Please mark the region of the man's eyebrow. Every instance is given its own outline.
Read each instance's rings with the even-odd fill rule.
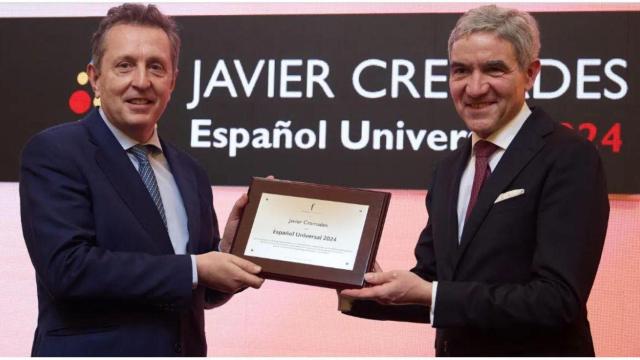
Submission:
[[[492,68],[509,69],[509,66],[502,60],[489,60],[483,64],[483,67]]]
[[[460,62],[456,61],[452,61],[450,65],[451,68],[458,67],[466,67],[467,65],[467,64]]]
[[[134,57],[130,55],[124,54],[120,55],[119,55],[115,57],[114,56],[114,61],[118,62],[121,61],[125,61],[132,62],[134,59]]]
[[[163,63],[170,60],[164,58],[161,56],[154,56],[156,55],[149,57],[148,61],[151,62],[158,62]]]

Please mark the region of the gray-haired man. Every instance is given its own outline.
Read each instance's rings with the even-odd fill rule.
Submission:
[[[609,210],[605,180],[599,155],[591,143],[554,121],[539,108],[528,108],[524,93],[531,88],[540,69],[540,40],[536,21],[527,13],[490,5],[471,10],[459,19],[449,38],[450,90],[456,110],[472,133],[472,137],[440,163],[435,171],[426,201],[429,218],[415,249],[417,264],[410,272],[400,270],[367,274],[368,288],[342,291],[342,296],[376,301],[355,300],[343,307],[343,312],[368,318],[431,322],[436,329],[436,355],[467,356],[471,355],[594,356],[594,351],[587,315],[586,305],[599,263],[606,232]]]

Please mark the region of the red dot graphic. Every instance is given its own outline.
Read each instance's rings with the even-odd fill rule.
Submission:
[[[77,114],[82,114],[86,113],[89,109],[91,105],[91,100],[90,96],[86,91],[82,90],[77,90],[72,93],[69,99],[69,106],[72,111]]]

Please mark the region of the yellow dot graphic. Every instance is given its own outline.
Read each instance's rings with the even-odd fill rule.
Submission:
[[[86,72],[82,71],[83,72],[78,73],[77,78],[77,82],[81,85],[86,85],[88,81],[88,76]]]
[[[93,100],[93,104],[95,107],[99,107],[100,105],[100,98],[96,97],[95,96]]]

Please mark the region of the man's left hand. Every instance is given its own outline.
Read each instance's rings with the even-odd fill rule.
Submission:
[[[418,304],[427,306],[431,306],[432,284],[409,271],[393,270],[394,271],[369,273],[365,274],[365,280],[373,286],[360,289],[349,289],[341,291],[340,294],[349,297],[361,299],[369,299],[374,300],[382,304],[394,305],[413,304]]]
[[[220,243],[220,251],[227,253],[230,252],[231,248],[237,228],[239,224],[244,208],[248,202],[248,197],[246,193],[236,200],[236,201],[230,213],[224,230],[222,239]]]

